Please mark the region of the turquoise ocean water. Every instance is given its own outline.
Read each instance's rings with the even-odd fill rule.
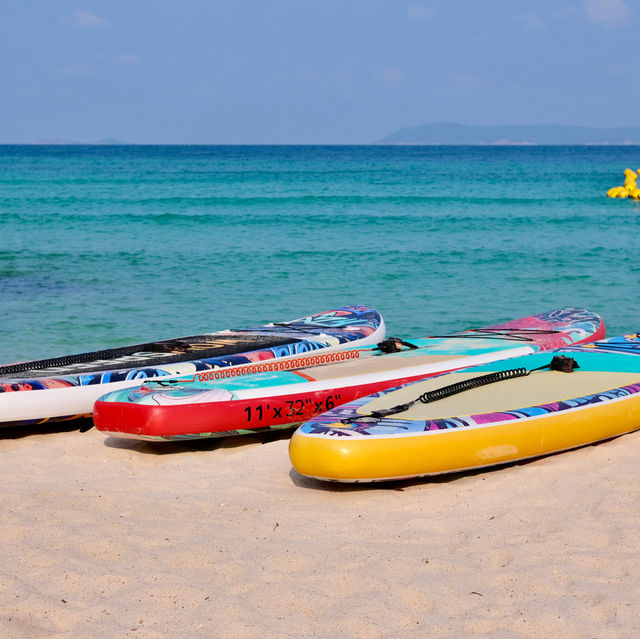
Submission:
[[[0,146],[0,300],[3,320],[0,335],[0,362],[4,363],[293,318],[347,304],[369,304],[380,310],[387,322],[389,334],[410,337],[454,331],[571,305],[586,306],[604,315],[609,335],[640,331],[638,232],[640,228],[640,202],[606,199],[606,189],[622,184],[624,168],[640,168],[640,147],[487,147],[273,146]]]

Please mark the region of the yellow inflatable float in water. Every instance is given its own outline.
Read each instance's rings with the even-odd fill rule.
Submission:
[[[624,172],[625,178],[623,186],[613,187],[607,191],[607,196],[613,198],[625,198],[630,197],[636,200],[640,200],[640,190],[637,186],[638,174],[627,167]],[[640,168],[637,172],[640,173]]]
[[[624,186],[620,186],[611,188],[607,192],[607,196],[613,198],[627,198],[629,194],[627,190]]]

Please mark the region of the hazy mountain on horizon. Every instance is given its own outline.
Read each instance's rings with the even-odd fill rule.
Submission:
[[[80,142],[68,139],[56,138],[58,139],[48,139],[38,140],[32,144],[39,145],[62,145],[60,146],[68,145],[72,146],[93,145],[126,145],[127,143],[115,138],[106,138],[92,142]]]
[[[640,145],[640,127],[595,128],[578,126],[552,125],[469,125],[454,123],[435,123],[414,127],[404,127],[373,144],[460,145],[612,145]]]

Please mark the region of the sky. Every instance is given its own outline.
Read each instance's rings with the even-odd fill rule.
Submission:
[[[601,127],[640,126],[640,2],[634,0],[415,0],[183,0],[1,0],[0,15],[0,143],[26,143],[60,139],[91,143],[108,137],[134,144],[368,144],[404,127],[439,122],[471,124],[556,124]]]

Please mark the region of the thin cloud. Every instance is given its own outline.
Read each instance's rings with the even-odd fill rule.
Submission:
[[[58,67],[54,72],[57,77],[69,79],[86,78],[92,77],[94,75],[86,65],[75,62],[67,66]]]
[[[120,64],[128,66],[137,66],[141,65],[141,61],[137,55],[132,53],[123,53],[116,56],[115,61]]]
[[[456,73],[454,74],[449,74],[449,78],[454,85],[461,87],[465,87],[471,89],[477,89],[485,86],[485,80],[481,77],[474,74],[460,74]]]
[[[587,17],[591,22],[602,24],[606,26],[614,26],[622,24],[626,21],[629,15],[629,10],[627,4],[622,0],[584,0],[584,6]]]
[[[64,22],[78,28],[84,29],[99,28],[105,28],[111,26],[109,22],[87,11],[79,9],[75,11],[70,15],[63,18]]]
[[[553,10],[550,15],[555,20],[572,20],[579,19],[582,15],[579,8],[572,6],[565,7],[561,7]]]
[[[385,67],[377,71],[376,74],[377,79],[383,84],[390,87],[398,87],[403,84],[405,75],[403,70],[397,67]]]
[[[525,30],[532,31],[543,31],[549,29],[547,24],[539,15],[528,13],[530,14],[522,14],[518,17]]]
[[[43,87],[37,84],[33,83],[29,83],[21,85],[16,88],[16,93],[18,96],[30,99],[35,98],[40,98],[44,95]]]
[[[624,78],[628,74],[628,70],[623,67],[610,65],[604,68],[604,74],[609,77],[613,78],[618,79]]]
[[[422,21],[429,18],[432,13],[430,9],[421,5],[411,3],[407,7],[407,15],[410,21]]]

